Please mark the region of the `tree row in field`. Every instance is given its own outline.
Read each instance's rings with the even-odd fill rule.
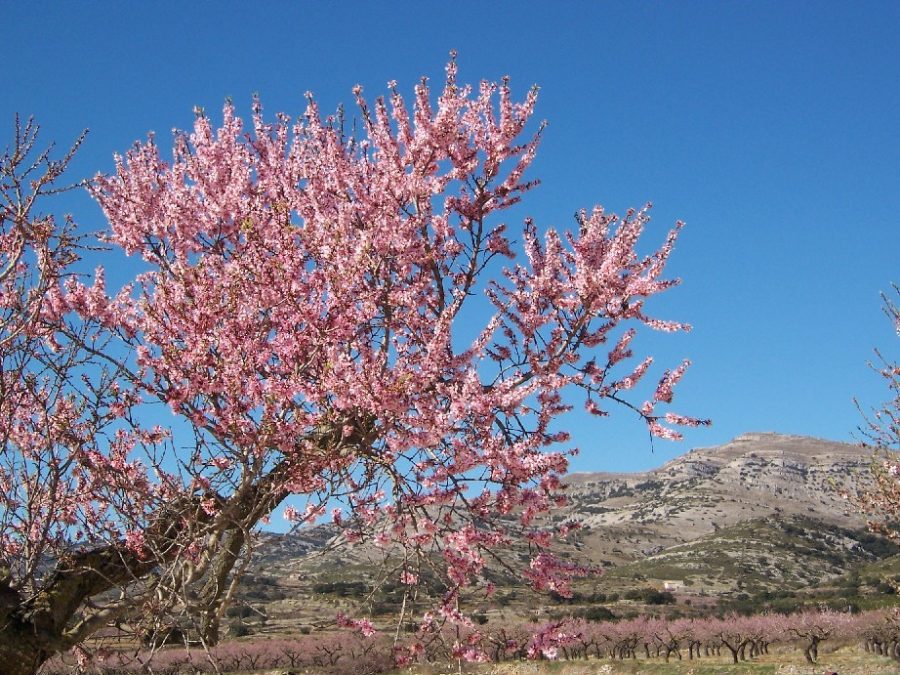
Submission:
[[[615,622],[589,622],[582,619],[567,619],[547,624],[517,624],[462,627],[448,623],[398,638],[393,631],[375,631],[367,625],[350,631],[314,633],[293,638],[222,643],[207,650],[199,648],[171,648],[133,652],[96,650],[90,663],[79,653],[55,659],[45,670],[45,675],[63,675],[78,661],[98,675],[141,673],[150,666],[157,673],[235,671],[274,668],[317,668],[324,672],[364,674],[382,672],[415,663],[445,663],[450,661],[493,662],[524,660],[627,659],[698,660],[727,657],[737,664],[768,653],[772,646],[794,645],[802,651],[807,663],[816,663],[822,642],[857,642],[863,650],[900,661],[900,610],[892,609],[851,614],[832,611],[808,611],[788,615],[768,614],[668,620],[644,616]]]

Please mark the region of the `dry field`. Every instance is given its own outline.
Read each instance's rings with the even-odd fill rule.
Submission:
[[[844,647],[832,653],[823,653],[818,663],[812,666],[805,663],[800,651],[774,654],[735,665],[728,658],[706,658],[701,661],[673,661],[669,664],[656,660],[617,661],[525,662],[463,668],[461,672],[482,675],[737,675],[822,675],[826,673],[837,673],[841,675],[899,675],[900,664],[885,657],[867,654],[856,647]],[[419,667],[402,671],[396,675],[450,675],[459,671],[456,666],[442,668],[430,667]]]

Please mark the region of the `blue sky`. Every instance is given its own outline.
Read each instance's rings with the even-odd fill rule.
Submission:
[[[350,88],[360,82],[372,96],[394,78],[407,93],[422,74],[440,82],[449,50],[458,49],[461,80],[472,82],[509,75],[520,96],[535,82],[542,88],[536,116],[550,120],[532,175],[543,179],[519,215],[531,214],[542,225],[570,226],[573,211],[597,203],[617,211],[654,201],[652,238],[660,242],[675,219],[688,221],[669,268],[685,283],[654,304],[657,315],[694,324],[687,336],[643,334],[634,344],[670,366],[689,356],[695,364],[677,390],[675,411],[713,418],[714,427],[690,432],[680,445],[657,441],[651,454],[646,432],[625,410],[609,422],[574,416],[568,421],[582,454],[573,464],[575,470],[635,470],[660,464],[692,447],[718,444],[746,431],[776,431],[848,440],[859,419],[851,397],[875,404],[887,397],[886,387],[865,367],[875,345],[896,356],[898,341],[880,310],[879,291],[900,280],[900,8],[897,2],[636,2],[392,2],[0,3],[0,21],[7,28],[0,49],[0,143],[7,143],[14,112],[37,115],[46,137],[63,145],[87,126],[92,131],[73,168],[73,178],[112,170],[112,156],[153,130],[165,138],[172,127],[188,128],[198,104],[217,116],[224,99],[231,96],[245,115],[256,91],[268,112],[301,113],[304,91],[312,90],[326,111],[351,100]],[[102,213],[83,195],[59,201],[87,230],[103,229]]]

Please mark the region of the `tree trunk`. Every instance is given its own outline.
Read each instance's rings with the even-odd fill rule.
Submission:
[[[818,648],[819,639],[815,637],[811,637],[808,645],[804,649],[804,655],[808,664],[813,664],[817,661],[818,653]]]
[[[34,639],[29,640],[24,636],[11,636],[8,625],[0,636],[0,669],[4,675],[34,675],[41,666],[45,662],[52,656],[54,652],[40,647]]]
[[[814,659],[813,659],[811,654],[810,647],[808,646],[804,648],[804,655],[807,663],[811,665],[815,663]]]
[[[201,600],[200,619],[199,625],[200,637],[206,646],[215,646],[220,640],[221,619],[229,601],[229,577],[243,549],[245,538],[243,531],[234,529],[223,536],[223,543],[211,567],[209,579],[200,593]]]
[[[118,618],[113,611],[100,611],[77,622],[73,621],[85,600],[131,579],[137,574],[145,574],[153,567],[132,554],[112,546],[82,551],[61,557],[52,573],[48,574],[39,590],[26,593],[14,588],[8,575],[0,576],[0,671],[6,675],[33,674],[53,655],[68,650],[111,620]]]
[[[166,565],[179,549],[170,543],[177,539],[181,518],[186,517],[199,524],[206,518],[199,506],[199,498],[192,498],[162,515],[146,532],[148,539],[158,544],[155,548],[167,551],[161,558],[138,556],[118,543],[74,552],[60,558],[37,592],[26,598],[10,585],[9,577],[0,573],[0,674],[5,675],[32,675],[53,655],[67,651],[119,616],[129,606],[124,603],[97,612],[80,621],[76,618],[90,600],[102,593],[145,577],[160,565]],[[203,614],[204,630],[214,642],[218,640],[219,622],[226,602],[225,581],[239,556],[245,542],[244,532],[279,503],[287,493],[271,489],[286,469],[280,464],[261,481],[243,494],[236,493],[227,504],[234,516],[225,530],[226,537],[231,534],[218,553],[216,564],[202,595],[209,611]]]
[[[728,649],[732,655],[734,664],[739,664],[739,646],[732,647],[729,643],[723,643]]]

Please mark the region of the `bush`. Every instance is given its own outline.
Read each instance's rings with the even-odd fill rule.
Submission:
[[[252,634],[251,629],[246,624],[239,622],[232,622],[229,627],[229,636],[235,638],[244,637]]]
[[[586,620],[595,622],[608,621],[616,619],[616,615],[606,607],[601,605],[586,608],[577,613],[577,616]]]
[[[671,592],[663,591],[659,591],[651,590],[653,591],[646,592],[643,597],[644,602],[650,605],[662,605],[675,604],[676,601],[674,596]]]
[[[895,594],[896,590],[893,585],[886,581],[879,581],[875,587],[877,592],[883,594]]]
[[[226,616],[229,618],[246,618],[252,616],[254,613],[253,609],[248,605],[231,605],[226,611]]]
[[[661,605],[674,604],[676,600],[673,594],[667,591],[661,591],[651,588],[646,588],[642,589],[631,589],[624,594],[625,599],[630,600],[641,601],[649,605]]]

